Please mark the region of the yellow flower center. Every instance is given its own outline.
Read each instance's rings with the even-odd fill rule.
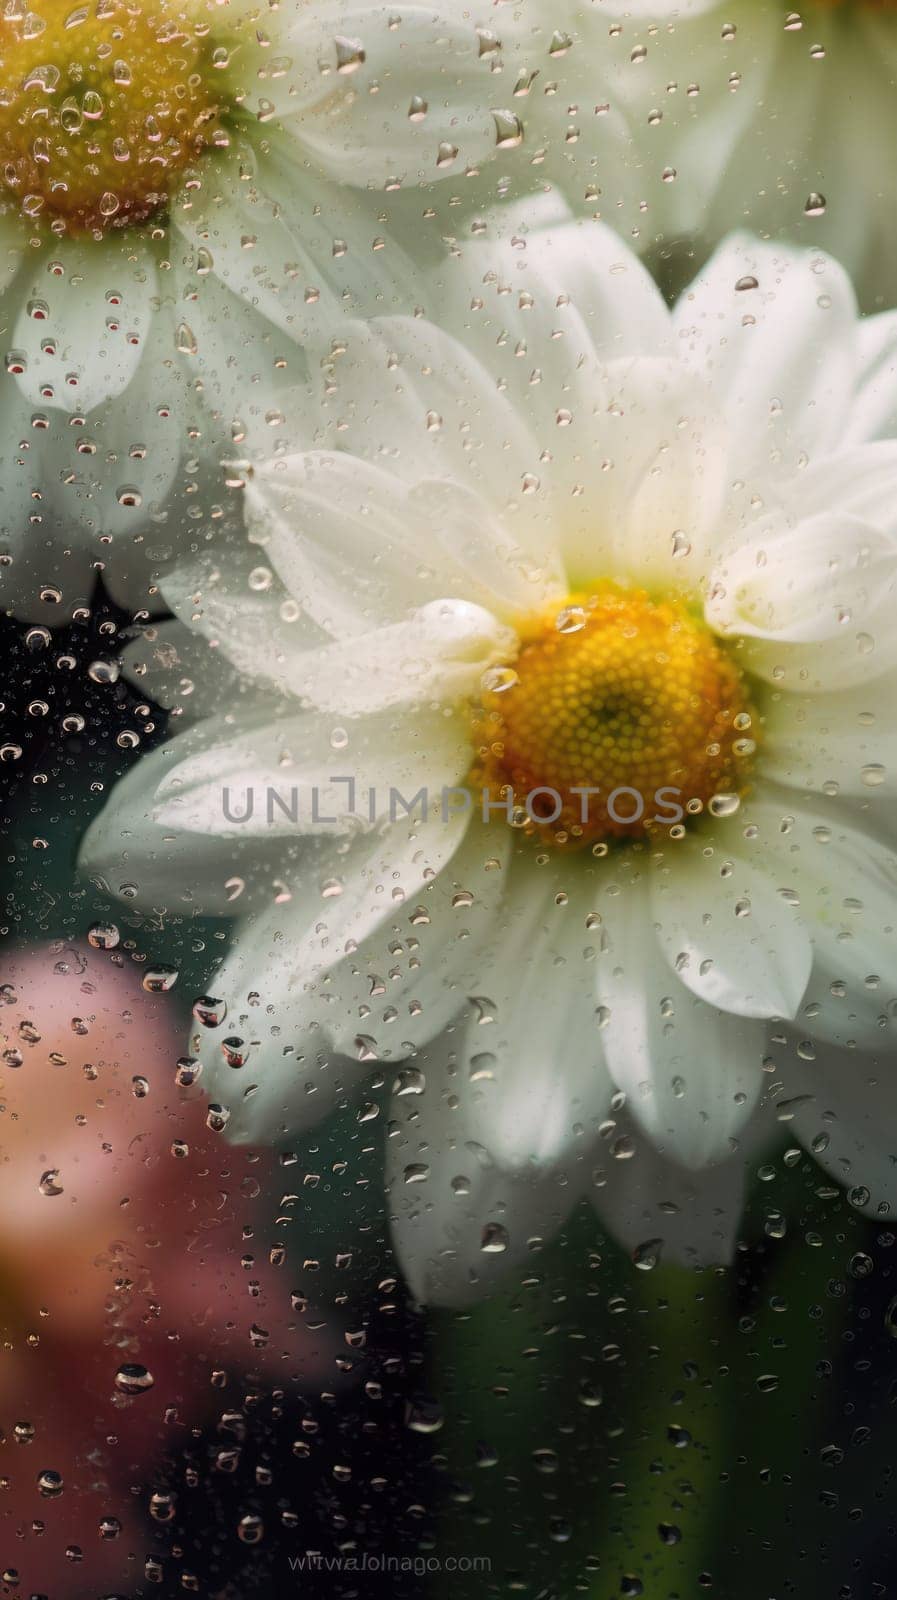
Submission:
[[[0,181],[28,219],[48,221],[56,232],[93,233],[147,218],[165,203],[176,180],[214,135],[218,107],[213,89],[208,25],[193,18],[174,0],[34,0],[34,11],[22,0],[12,0],[0,17]]]
[[[755,718],[742,674],[725,645],[680,600],[653,600],[644,592],[606,583],[590,596],[574,596],[524,627],[516,660],[486,672],[481,702],[474,708],[474,735],[478,753],[473,778],[490,796],[494,815],[501,800],[516,824],[546,841],[573,846],[648,835],[651,831],[678,829],[706,807],[725,812],[745,784],[756,739]]]

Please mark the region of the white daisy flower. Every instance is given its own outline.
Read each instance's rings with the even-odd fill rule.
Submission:
[[[897,12],[875,0],[813,0],[795,9],[771,0],[653,0],[649,5],[613,5],[613,15],[588,13],[592,49],[607,48],[606,34],[616,32],[618,48],[641,62],[641,72],[621,79],[620,107],[629,109],[634,138],[629,164],[640,171],[641,243],[674,253],[688,248],[692,260],[698,235],[698,258],[732,228],[747,227],[769,236],[832,251],[852,274],[863,305],[870,309],[895,304],[893,261],[897,252],[897,213],[892,201],[897,181],[897,103],[893,89],[897,67]],[[566,153],[569,166],[585,166],[577,186],[581,191],[590,178],[589,151],[570,147]],[[607,221],[614,221],[612,199],[602,207]]]
[[[0,522],[0,605],[35,612],[58,586],[68,604],[84,599],[93,562],[107,560],[110,540],[149,528],[152,545],[168,493],[179,482],[189,489],[211,409],[239,439],[254,384],[277,369],[297,381],[295,344],[312,342],[344,303],[357,315],[393,309],[404,256],[389,238],[388,195],[402,186],[462,173],[522,143],[522,127],[504,106],[506,60],[499,37],[456,8],[327,0],[313,6],[159,0],[153,6],[94,0],[79,8],[64,0],[10,1],[0,19],[0,279],[6,379],[0,447],[5,491]]]
[[[422,1296],[451,1299],[473,1290],[588,1191],[630,1242],[681,1233],[696,1257],[726,1252],[738,1221],[739,1159],[762,1093],[814,1148],[830,1086],[847,1070],[854,1093],[893,1028],[897,857],[882,800],[894,797],[897,549],[897,324],[892,316],[859,322],[847,277],[830,259],[732,238],[670,314],[646,273],[608,229],[567,223],[497,247],[475,243],[429,289],[453,335],[419,319],[389,318],[353,328],[307,411],[315,448],[275,458],[244,481],[253,551],[209,553],[166,589],[180,617],[131,650],[147,688],[193,720],[188,731],[142,763],[91,830],[85,856],[106,887],[173,919],[201,910],[244,915],[193,1042],[237,1140],[288,1137],[374,1080],[394,1088],[390,1146],[394,1226],[412,1283]],[[888,1128],[879,1118],[855,1142],[881,1141],[857,1173],[841,1139],[836,1172],[876,1204],[893,1189]],[[840,1052],[869,1052],[864,1074]]]

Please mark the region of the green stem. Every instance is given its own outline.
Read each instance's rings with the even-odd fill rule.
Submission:
[[[635,1273],[629,1284],[630,1315],[627,1320],[631,1343],[627,1352],[628,1378],[624,1407],[626,1423],[620,1435],[619,1496],[616,1514],[599,1550],[603,1578],[591,1590],[595,1595],[644,1593],[656,1597],[691,1596],[699,1592],[708,1557],[708,1529],[714,1525],[719,1482],[726,1454],[728,1409],[722,1387],[727,1369],[722,1354],[731,1330],[730,1289],[726,1274],[667,1266]]]

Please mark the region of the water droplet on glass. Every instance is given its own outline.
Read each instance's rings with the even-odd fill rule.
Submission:
[[[482,1231],[480,1248],[483,1253],[503,1253],[508,1247],[510,1242],[508,1233],[504,1226],[496,1222],[490,1222],[485,1225]]]
[[[154,1379],[149,1370],[143,1365],[136,1363],[125,1363],[119,1367],[115,1375],[115,1386],[121,1393],[131,1396],[141,1395],[153,1387]]]
[[[192,1008],[192,1015],[203,1027],[215,1028],[221,1025],[227,1014],[226,1001],[209,996],[201,996],[194,1001]]]

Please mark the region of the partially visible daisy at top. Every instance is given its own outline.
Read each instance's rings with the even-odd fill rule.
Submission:
[[[64,559],[73,541],[101,554],[100,539],[143,528],[164,505],[184,455],[186,479],[215,418],[239,438],[246,427],[272,425],[252,412],[252,387],[301,376],[295,349],[333,326],[335,302],[361,315],[410,307],[410,290],[402,291],[404,255],[387,226],[389,193],[519,154],[524,126],[504,103],[513,100],[501,39],[453,7],[348,3],[262,5],[173,0],[10,0],[0,19],[0,294],[5,372],[0,429],[4,491],[0,543],[18,561],[21,581],[7,570],[0,604],[33,603],[41,578],[62,577],[66,603],[87,580],[84,565]]]
[[[395,1225],[412,1282],[426,1295],[481,1280],[494,1238],[508,1259],[583,1189],[602,1203],[607,1171],[633,1150],[626,1123],[674,1169],[726,1168],[763,1100],[786,1109],[792,1132],[873,1205],[894,1200],[893,1125],[872,1093],[876,1054],[894,1037],[897,862],[890,809],[897,773],[893,707],[897,677],[897,333],[893,316],[859,321],[848,279],[832,260],[734,237],[670,313],[644,270],[609,229],[571,224],[534,229],[511,245],[471,244],[427,290],[445,325],[393,317],[350,328],[309,410],[318,448],[284,454],[244,477],[250,549],[210,548],[165,585],[179,618],[132,648],[131,671],[191,727],[141,764],[91,828],[84,857],[110,890],[168,920],[204,912],[241,916],[230,952],[198,1010],[194,1046],[237,1139],[289,1137],[350,1095],[396,1089],[388,1125]],[[646,1237],[668,1235],[669,1169],[659,1192],[645,1175]]]
[[[642,206],[641,246],[702,260],[725,232],[739,227],[832,252],[851,272],[863,309],[885,309],[897,303],[897,211],[893,199],[897,185],[897,8],[888,0],[812,0],[792,5],[780,0],[646,0],[627,5],[611,0],[618,21],[607,17],[606,6],[588,8],[580,24],[596,41],[615,25],[621,48],[641,60],[641,72],[622,81],[630,93],[633,139],[630,162],[637,171]],[[569,185],[582,203],[589,180],[588,151],[577,145],[567,151],[568,163],[583,170]]]

